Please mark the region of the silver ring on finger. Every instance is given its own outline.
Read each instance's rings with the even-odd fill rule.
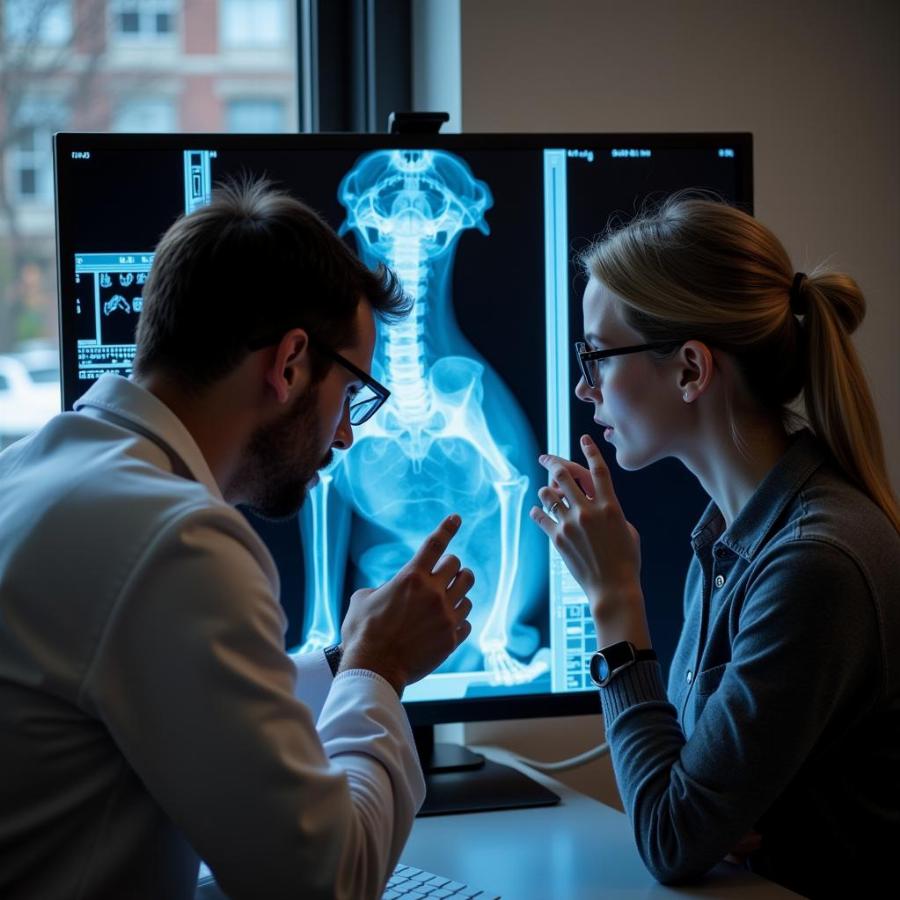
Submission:
[[[561,501],[558,500],[553,502],[547,511],[551,515],[556,515],[557,511],[562,505]]]

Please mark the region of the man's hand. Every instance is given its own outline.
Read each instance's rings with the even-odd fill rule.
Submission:
[[[362,668],[376,672],[390,682],[400,695],[407,684],[415,682],[431,672],[470,634],[471,626],[467,619],[473,605],[466,595],[475,582],[473,571],[462,567],[458,557],[443,554],[461,524],[459,516],[449,517],[429,536],[409,563],[392,579],[377,589],[362,589],[353,594],[341,631],[344,648],[340,670]]]

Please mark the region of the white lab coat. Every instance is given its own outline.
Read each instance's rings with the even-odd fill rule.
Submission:
[[[282,650],[285,619],[278,601],[278,575],[268,550],[238,512],[225,503],[195,442],[176,416],[153,395],[122,377],[106,375],[75,406],[0,456],[0,895],[6,899],[192,898],[200,854],[231,898],[377,897],[400,853],[424,794],[424,783],[405,713],[392,686],[371,671],[347,671],[334,679],[321,652],[293,660]]]

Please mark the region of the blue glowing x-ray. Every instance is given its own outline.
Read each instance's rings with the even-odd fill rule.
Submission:
[[[379,585],[393,576],[445,514],[459,512],[464,523],[450,548],[475,572],[471,637],[438,671],[459,684],[523,685],[548,672],[549,650],[526,619],[540,601],[546,603],[548,552],[539,530],[525,524],[526,508],[538,484],[537,445],[530,424],[509,388],[461,332],[454,313],[451,276],[457,244],[466,230],[490,231],[485,215],[494,202],[490,190],[457,155],[437,150],[386,150],[364,154],[342,180],[337,195],[347,214],[341,232],[354,234],[359,254],[370,268],[382,262],[391,267],[414,302],[412,314],[400,324],[380,330],[373,363],[374,374],[392,390],[392,398],[373,419],[356,430],[355,444],[323,473],[303,511],[306,628],[302,650],[313,651],[338,640],[341,603],[347,592],[344,581],[349,557],[359,582],[349,588]]]
[[[134,335],[156,242],[179,210],[187,215],[211,202],[215,184],[258,175],[302,198],[342,232],[368,266],[385,263],[396,272],[415,304],[408,320],[379,330],[373,373],[390,386],[393,395],[377,417],[356,430],[354,446],[335,460],[301,512],[301,523],[274,525],[247,513],[278,561],[289,645],[309,651],[336,641],[347,598],[356,588],[381,584],[398,570],[446,513],[459,512],[464,525],[449,549],[475,570],[473,634],[439,671],[406,688],[405,702],[593,691],[588,664],[597,642],[590,605],[553,546],[525,516],[547,474],[536,463],[538,448],[568,457],[579,451],[572,440],[591,426],[591,413],[572,396],[578,374],[570,348],[582,325],[574,285],[573,249],[586,244],[602,219],[684,187],[701,185],[735,201],[749,202],[750,144],[721,148],[719,136],[655,136],[642,148],[597,136],[571,144],[571,137],[422,139],[433,149],[387,150],[382,137],[252,136],[167,137],[62,135],[57,138],[56,173],[63,395],[67,410],[102,373],[130,374],[135,354]],[[675,490],[681,475],[664,465],[621,485],[659,564],[645,574],[654,616],[672,651],[680,622],[672,588],[687,561],[668,539],[674,509],[688,530],[708,499],[691,483],[660,516],[654,497]]]

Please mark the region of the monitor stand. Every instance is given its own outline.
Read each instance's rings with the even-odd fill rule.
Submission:
[[[516,769],[492,761],[459,745],[435,743],[433,726],[413,726],[414,736],[425,776],[427,791],[426,798],[418,817],[553,805],[560,802],[557,795]]]

